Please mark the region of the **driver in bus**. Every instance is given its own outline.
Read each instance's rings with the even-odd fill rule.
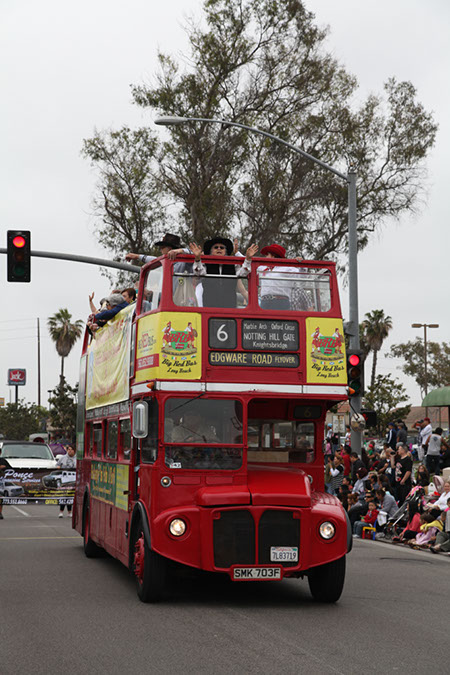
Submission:
[[[211,426],[205,424],[200,414],[193,412],[185,412],[178,425],[174,426],[171,436],[171,442],[181,443],[210,442],[216,443],[220,442]]]

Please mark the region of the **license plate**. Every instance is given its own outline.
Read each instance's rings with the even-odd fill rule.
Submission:
[[[282,578],[281,567],[236,567],[232,569],[232,580],[278,580]]]
[[[271,562],[298,562],[298,547],[277,546],[279,547],[271,547],[270,554],[270,558]]]

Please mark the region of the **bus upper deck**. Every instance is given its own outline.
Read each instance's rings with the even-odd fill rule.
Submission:
[[[200,381],[211,391],[217,391],[220,383],[251,384],[271,383],[274,388],[281,382],[293,392],[324,395],[326,387],[331,396],[345,396],[346,379],[344,338],[335,267],[334,263],[302,262],[287,260],[261,259],[253,262],[249,276],[243,279],[219,272],[197,277],[192,270],[192,257],[185,255],[173,262],[167,259],[157,259],[142,269],[136,309],[137,323],[136,332],[134,386],[152,379],[157,387],[165,380]],[[244,258],[226,258],[226,264],[220,266],[214,263],[214,268],[238,268]],[[190,391],[201,390],[190,384]],[[214,257],[205,257],[206,264]]]

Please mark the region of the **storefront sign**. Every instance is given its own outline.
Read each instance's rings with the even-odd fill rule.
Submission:
[[[21,369],[18,368],[14,369],[8,369],[8,385],[13,386],[13,385],[18,386],[24,386],[26,383],[26,369]]]
[[[217,366],[242,366],[272,368],[299,368],[299,356],[296,354],[290,354],[243,352],[231,352],[211,351],[209,354],[209,364]]]
[[[242,320],[242,347],[245,349],[267,351],[297,351],[299,348],[299,334],[298,323],[294,321],[254,320]]]

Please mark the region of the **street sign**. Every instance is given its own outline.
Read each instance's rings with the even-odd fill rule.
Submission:
[[[5,405],[5,399],[4,397],[0,397],[0,407],[6,406]]]
[[[11,385],[18,386],[24,386],[26,383],[26,369],[19,369],[8,369],[8,385],[13,386]]]

